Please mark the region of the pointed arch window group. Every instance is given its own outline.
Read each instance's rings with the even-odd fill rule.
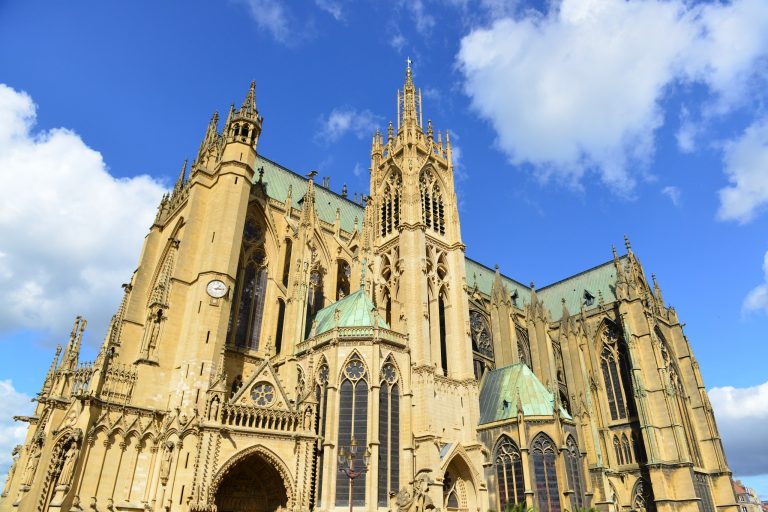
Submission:
[[[378,480],[378,506],[387,506],[389,499],[389,492],[399,492],[400,438],[399,375],[393,363],[388,360],[382,368],[379,395],[379,457]]]
[[[400,174],[397,170],[393,170],[389,175],[383,187],[382,200],[380,208],[380,231],[382,238],[396,231],[399,226],[400,220],[400,195],[402,188],[402,178]]]
[[[525,493],[522,461],[520,452],[516,444],[508,436],[502,436],[495,453],[495,461],[500,510],[504,510],[507,505],[513,505],[519,503],[525,504]]]
[[[232,344],[239,347],[257,350],[259,345],[266,296],[267,280],[267,269],[264,245],[264,231],[257,219],[254,212],[249,212],[243,229],[243,239],[238,270],[236,287],[234,292],[227,339]]]
[[[620,336],[615,325],[608,323],[602,333],[602,347],[600,361],[610,415],[611,419],[615,421],[626,418],[633,413],[633,406],[629,374],[629,363],[626,349],[626,345]]]
[[[339,394],[338,435],[338,441],[337,446],[350,446],[353,437],[359,446],[366,447],[368,443],[367,415],[368,407],[368,377],[366,367],[358,355],[354,354],[347,362],[343,370]],[[337,485],[336,492],[336,506],[350,506],[349,499],[351,494],[352,506],[365,506],[366,473],[351,481],[351,490],[345,485]]]
[[[425,169],[420,176],[419,185],[422,208],[422,222],[429,228],[443,236],[445,233],[445,209],[442,192],[440,186],[436,177],[431,169]]]

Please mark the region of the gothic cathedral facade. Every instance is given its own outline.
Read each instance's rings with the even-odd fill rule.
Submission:
[[[303,177],[258,154],[257,143],[263,127],[252,85],[240,109],[231,108],[221,131],[214,113],[188,175],[185,163],[174,189],[163,198],[139,259],[95,361],[83,363],[78,355],[86,320],[78,318],[63,351],[59,348],[38,396],[33,416],[16,418],[29,424],[25,443],[17,446],[0,505],[0,511],[195,511],[224,512],[386,510],[499,511],[516,504],[543,512],[572,512],[593,507],[603,512],[735,512],[731,476],[699,368],[674,309],[666,305],[655,277],[650,284],[627,240],[626,253],[543,289],[525,285],[466,257],[456,199],[450,137],[423,122],[420,91],[413,84],[410,63],[398,98],[397,121],[372,139],[369,195],[353,200],[313,181],[315,172]]]

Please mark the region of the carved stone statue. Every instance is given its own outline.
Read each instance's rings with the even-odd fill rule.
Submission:
[[[61,472],[59,476],[58,484],[67,486],[71,484],[74,474],[75,465],[76,465],[79,453],[79,447],[76,440],[71,441],[64,457],[62,468]]]
[[[171,441],[165,441],[163,453],[160,468],[160,478],[162,483],[165,484],[169,478],[171,462],[174,446]]]
[[[413,484],[413,496],[404,486],[398,493],[396,499],[397,512],[422,512],[435,509],[434,503],[428,494],[430,479],[427,475],[422,474],[416,478]]]
[[[4,488],[0,496],[4,497],[8,495],[10,484],[13,479],[15,473],[16,467],[19,457],[21,450],[21,445],[16,445],[12,452],[13,459],[12,464],[8,472],[7,477]]]
[[[22,483],[25,485],[30,486],[33,480],[39,461],[41,454],[40,446],[35,442],[29,449],[28,457],[23,476]]]

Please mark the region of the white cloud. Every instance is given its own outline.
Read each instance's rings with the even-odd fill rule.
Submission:
[[[89,330],[97,339],[101,338],[121,296],[120,284],[128,280],[135,267],[143,238],[152,222],[163,187],[150,177],[116,178],[110,175],[100,153],[88,147],[78,135],[69,130],[60,128],[44,132],[33,132],[37,108],[28,95],[0,83],[0,179],[6,192],[0,204],[0,305],[0,332],[22,329],[36,330],[59,338],[66,335],[76,314],[83,314],[91,324]]]
[[[399,53],[401,53],[407,42],[404,36],[400,33],[395,33],[392,37],[389,42],[392,47]]]
[[[768,420],[768,382],[753,387],[737,388],[729,386],[712,388],[709,392],[709,397],[716,415],[718,428],[724,444],[730,467],[736,475],[758,475],[768,473],[768,430],[757,428]]]
[[[764,282],[750,291],[744,300],[742,308],[744,312],[762,311],[768,314],[768,251],[764,256],[763,264]]]
[[[337,21],[344,21],[344,14],[342,6],[340,2],[332,0],[315,0],[316,5],[322,10],[327,12]]]
[[[675,207],[679,207],[681,205],[682,193],[678,187],[674,186],[666,186],[661,189],[661,193],[669,198],[672,203]]]
[[[22,415],[31,415],[34,409],[34,404],[30,401],[31,397],[23,393],[16,391],[11,380],[0,380],[0,488],[5,482],[5,476],[12,462],[12,450],[18,444],[23,444],[27,430],[28,424],[12,420],[13,416]]]
[[[291,34],[289,27],[289,17],[283,3],[278,0],[238,0],[245,4],[258,27],[269,32],[278,42],[285,43],[290,43],[289,37]]]
[[[368,110],[357,110],[347,107],[333,109],[331,113],[326,117],[324,116],[320,118],[321,129],[316,136],[316,142],[333,142],[338,140],[349,132],[359,138],[371,136],[381,118]]]
[[[643,178],[655,150],[654,137],[664,118],[663,102],[666,91],[679,82],[704,83],[722,112],[735,103],[755,72],[756,61],[768,53],[768,3],[761,0],[737,0],[731,3],[695,4],[681,0],[565,0],[551,3],[546,14],[527,12],[518,18],[504,17],[486,28],[476,29],[463,38],[457,60],[464,77],[464,88],[477,112],[492,123],[497,135],[497,143],[513,164],[530,163],[541,179],[555,178],[577,185],[586,172],[595,172],[605,184],[630,194],[638,179]]]
[[[352,172],[354,176],[359,177],[363,175],[364,169],[362,165],[358,162],[356,162]]]
[[[718,213],[718,217],[723,220],[735,220],[741,223],[746,223],[753,219],[756,214],[768,205],[768,117],[757,121],[748,127],[739,138],[729,142],[725,145],[724,156],[724,166],[730,185],[720,190],[720,207]]]

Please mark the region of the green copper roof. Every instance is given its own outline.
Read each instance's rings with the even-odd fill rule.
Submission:
[[[480,395],[480,425],[503,420],[516,418],[518,413],[518,402],[522,407],[523,416],[553,416],[554,396],[541,383],[534,374],[525,364],[519,363],[488,372],[484,378]],[[561,407],[560,416],[570,419],[570,415]]]
[[[495,276],[495,271],[469,258],[466,258],[466,272],[467,286],[471,289],[476,288],[481,292],[490,296]],[[516,296],[515,302],[517,307],[522,308],[525,304],[530,303],[530,288],[515,280],[501,274],[502,281],[506,286],[508,291],[511,296]]]
[[[259,169],[263,167],[264,173],[262,179],[265,184],[268,196],[281,202],[285,202],[290,187],[292,191],[292,207],[301,208],[300,202],[306,193],[308,186],[308,179],[258,154],[255,166],[256,170],[254,177],[255,182],[259,179]],[[355,230],[355,220],[357,219],[358,230],[362,229],[364,210],[362,206],[316,184],[315,189],[315,204],[318,217],[322,220],[331,224],[335,223],[337,207],[339,209],[341,228],[350,233]]]
[[[329,331],[338,325],[340,327],[371,327],[375,325],[375,321],[378,320],[378,326],[384,328],[390,328],[382,317],[375,318],[373,314],[375,307],[372,301],[361,287],[361,289],[320,310],[315,316],[316,326],[315,336]],[[338,324],[335,318],[335,313],[338,309],[339,315]]]
[[[562,299],[565,299],[565,304],[570,314],[573,315],[579,312],[583,305],[586,311],[599,305],[599,296],[602,295],[604,302],[608,303],[616,301],[615,287],[616,279],[616,269],[612,260],[603,264],[537,290],[537,297],[549,311],[552,319],[559,320],[562,316]],[[587,299],[586,293],[593,298],[590,305]],[[624,262],[625,257],[619,259]]]

